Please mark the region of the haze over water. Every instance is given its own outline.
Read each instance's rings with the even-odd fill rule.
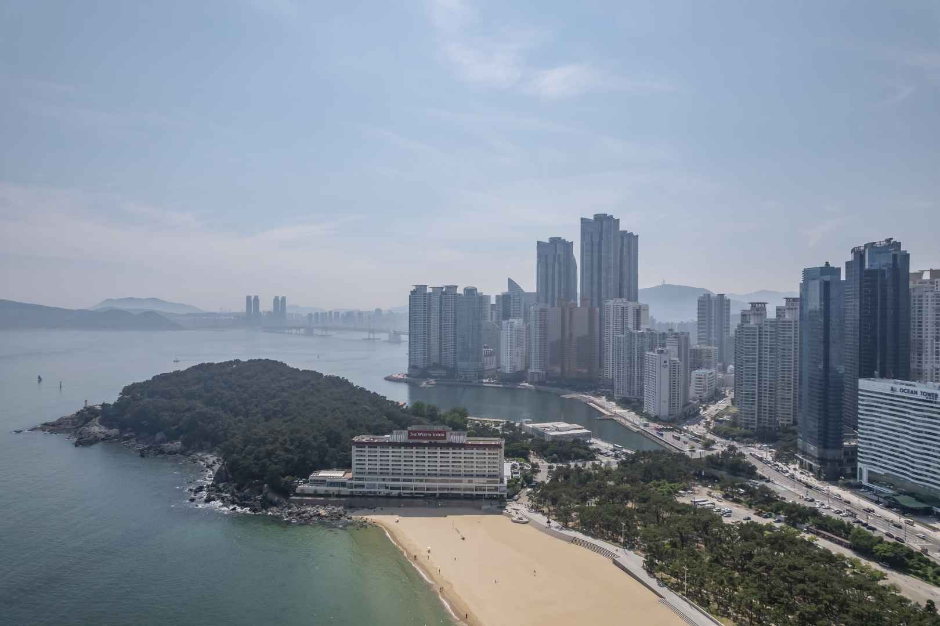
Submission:
[[[405,369],[407,345],[364,341],[359,333],[344,333],[325,338],[236,331],[216,332],[99,332],[41,331],[0,333],[0,474],[4,481],[4,505],[0,523],[0,608],[1,622],[15,624],[247,624],[448,624],[451,620],[435,595],[379,529],[343,531],[318,527],[291,527],[265,518],[222,514],[187,502],[186,481],[197,477],[196,466],[176,459],[144,459],[116,444],[77,449],[65,437],[35,433],[11,434],[72,412],[88,402],[113,401],[126,384],[206,361],[260,358],[280,359],[293,366],[341,376],[398,401],[429,401],[442,407],[465,406],[473,415],[514,419],[567,420],[583,423],[606,439],[634,447],[656,446],[614,423],[594,421],[587,405],[546,393],[460,387],[421,389],[382,380],[385,375]]]

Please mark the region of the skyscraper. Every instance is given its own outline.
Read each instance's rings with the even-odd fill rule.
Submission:
[[[559,237],[551,237],[548,242],[537,241],[537,262],[536,267],[537,273],[536,290],[538,302],[552,307],[557,306],[560,298],[570,302],[577,302],[577,265],[573,252],[573,243]]]
[[[717,350],[717,358],[720,369],[726,370],[731,363],[733,355],[728,353],[727,347],[731,333],[730,318],[730,301],[722,294],[705,293],[698,298],[697,311],[697,344],[715,346]]]
[[[669,351],[671,356],[677,359],[680,363],[679,377],[680,409],[688,403],[691,379],[690,342],[690,338],[688,333],[670,330],[659,334],[659,343]]]
[[[911,378],[916,381],[940,383],[940,270],[932,269],[927,272],[916,272],[910,274],[911,308]]]
[[[501,330],[500,323],[487,320],[481,323],[481,330],[484,349],[488,348],[493,350],[493,369],[497,369],[500,367],[501,349]]]
[[[621,239],[620,254],[620,297],[633,301],[638,301],[638,235],[628,231],[621,231],[620,235]]]
[[[605,379],[612,380],[615,360],[615,352],[613,348],[613,343],[616,337],[623,334],[627,330],[640,330],[649,327],[649,306],[622,298],[615,298],[605,302],[603,306],[603,315],[601,316],[603,328],[601,353],[603,365],[603,375]]]
[[[612,383],[615,399],[630,398],[643,400],[644,396],[646,354],[654,351],[659,347],[660,333],[652,330],[631,330],[627,329],[622,334],[614,336],[612,345],[613,359]]]
[[[250,295],[246,295],[245,306],[245,316],[246,324],[251,324],[252,318],[252,298]]]
[[[595,214],[593,219],[581,218],[581,300],[587,299],[590,306],[600,307],[608,300],[616,298],[625,298],[632,301],[637,301],[638,285],[638,236],[627,231],[620,231],[620,223],[618,219],[606,214]]]
[[[483,357],[482,324],[480,309],[483,305],[483,301],[475,287],[465,287],[462,294],[457,297],[456,305],[456,342],[457,364],[457,377],[462,380],[479,380],[483,373]]]
[[[682,366],[678,359],[673,357],[667,348],[659,348],[652,352],[647,352],[645,356],[644,412],[658,418],[669,418],[678,416],[682,408],[682,395],[680,387],[684,378],[681,373]]]
[[[281,301],[279,296],[274,296],[273,303],[273,316],[276,320],[280,318],[280,303]]]
[[[787,298],[785,306],[777,307],[777,318],[767,318],[766,303],[752,302],[749,310],[741,312],[741,322],[735,332],[735,358],[734,379],[735,401],[741,426],[750,430],[774,430],[792,425],[796,420],[798,403],[799,343],[799,298]]]
[[[281,319],[286,322],[287,316],[287,301],[286,296],[281,296],[280,299],[279,308]]]
[[[431,375],[438,377],[455,377],[457,364],[456,351],[456,305],[458,294],[457,285],[447,285],[442,287],[431,287],[431,291],[428,296],[428,367]]]
[[[429,293],[426,285],[415,285],[409,296],[409,374],[416,375],[424,375],[429,365],[429,347],[428,342],[429,318]]]
[[[844,424],[857,430],[858,397],[858,379],[863,378],[888,378],[910,380],[911,346],[911,310],[909,254],[901,248],[901,243],[889,238],[883,241],[867,243],[852,250],[852,258],[845,264],[845,347]]]
[[[776,334],[776,420],[778,427],[783,428],[791,426],[797,422],[799,403],[799,366],[800,338],[799,317],[800,303],[799,298],[785,298],[785,305],[776,307],[775,329]]]
[[[845,344],[845,291],[840,269],[827,264],[823,266],[804,269],[800,292],[800,363],[798,453],[801,467],[819,475],[838,477],[843,471],[843,402],[845,378],[844,348]]]
[[[252,298],[252,320],[255,325],[260,325],[261,318],[260,303],[259,296],[255,294]]]
[[[767,323],[766,302],[751,302],[749,311],[741,312],[741,322],[735,331],[734,384],[734,398],[741,426],[752,431],[776,429],[775,416],[775,373],[774,368],[775,354],[775,339],[772,324]]]
[[[503,323],[500,342],[501,353],[500,362],[500,371],[502,375],[511,376],[522,374],[526,367],[526,326],[522,318],[512,318]]]
[[[507,280],[508,287],[507,291],[503,295],[503,301],[505,302],[507,292],[509,296],[509,318],[505,319],[519,318],[523,317],[524,310],[525,292],[513,279],[509,278]]]
[[[548,340],[550,307],[542,303],[538,303],[530,307],[528,328],[529,336],[529,382],[540,382],[546,380],[548,373],[549,351]]]
[[[690,347],[690,366],[693,371],[701,369],[717,370],[717,347],[706,345],[695,345]]]
[[[433,367],[441,364],[441,307],[443,287],[432,287],[428,299],[428,359],[429,367]]]
[[[551,307],[548,311],[548,377],[567,379],[596,379],[600,369],[599,344],[600,331],[599,324],[599,308],[588,306],[585,301],[581,307],[569,302],[563,302],[557,307]]]

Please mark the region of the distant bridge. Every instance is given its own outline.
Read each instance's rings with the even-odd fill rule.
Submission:
[[[399,331],[394,329],[378,328],[363,326],[333,325],[316,325],[312,326],[300,324],[290,324],[279,326],[266,326],[262,327],[262,331],[289,334],[299,334],[316,336],[319,335],[326,335],[331,331],[348,331],[369,333],[369,339],[377,339],[376,335],[382,334],[388,335],[389,341],[393,341],[393,337],[397,335],[400,338],[409,336],[407,331]]]

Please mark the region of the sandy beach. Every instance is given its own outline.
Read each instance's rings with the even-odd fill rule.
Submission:
[[[415,564],[419,566],[463,622],[488,626],[510,625],[639,624],[646,626],[683,624],[678,617],[658,602],[657,597],[601,555],[552,537],[529,525],[514,524],[506,515],[474,513],[464,509],[410,511],[398,509],[402,513],[370,514],[363,516],[382,526]]]

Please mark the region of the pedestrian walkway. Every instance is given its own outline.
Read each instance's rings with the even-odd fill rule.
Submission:
[[[559,523],[554,523],[545,516],[524,507],[512,507],[513,511],[523,514],[535,523],[536,527],[542,529],[549,534],[598,553],[609,559],[618,567],[642,584],[659,597],[661,602],[685,622],[691,626],[722,626],[720,622],[705,611],[681,595],[664,586],[643,568],[643,557],[635,553],[606,542],[563,527]]]

